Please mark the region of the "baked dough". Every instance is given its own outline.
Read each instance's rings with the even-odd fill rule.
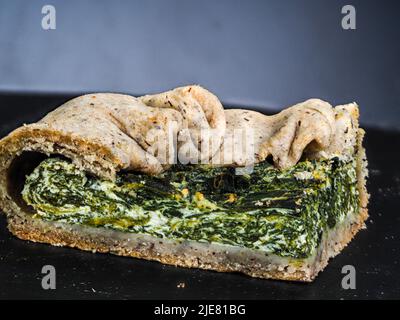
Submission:
[[[365,187],[365,178],[367,174],[365,154],[361,144],[364,132],[358,126],[358,108],[355,103],[334,107],[319,99],[306,100],[271,117],[249,110],[224,110],[217,97],[199,86],[187,86],[163,93],[136,98],[128,95],[105,93],[89,94],[70,100],[36,123],[25,125],[15,130],[0,141],[0,206],[7,215],[10,230],[22,239],[76,247],[86,250],[105,252],[144,258],[182,266],[197,267],[222,271],[239,271],[253,276],[295,280],[311,281],[326,264],[329,258],[337,254],[363,225],[367,215],[368,194]],[[195,244],[184,246],[165,242],[157,245],[154,239],[133,235],[124,235],[105,230],[101,231],[54,222],[39,221],[32,217],[32,209],[23,203],[20,195],[25,177],[44,157],[55,154],[68,158],[81,169],[105,179],[114,180],[120,170],[138,171],[148,174],[157,174],[171,166],[159,155],[166,151],[168,158],[178,158],[182,146],[189,147],[191,151],[184,161],[191,162],[208,162],[228,166],[243,166],[264,160],[270,156],[277,168],[288,168],[296,164],[304,154],[308,158],[322,158],[336,156],[345,158],[357,155],[358,188],[360,195],[360,213],[357,218],[329,235],[322,245],[318,256],[294,269],[290,262],[276,257],[260,257],[251,252],[246,255],[241,251],[224,252],[224,248],[217,248],[214,255],[207,246],[194,250]],[[236,143],[232,137],[235,130],[252,128],[254,136],[254,156],[250,158],[232,145]],[[166,142],[161,149],[154,149],[155,143],[170,135],[170,123],[174,123],[172,134],[178,137],[176,145]],[[211,147],[203,149],[204,144],[209,144],[212,139]]]

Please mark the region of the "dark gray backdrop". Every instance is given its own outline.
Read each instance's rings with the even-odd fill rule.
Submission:
[[[278,109],[311,97],[320,97],[334,104],[356,101],[361,105],[362,122],[369,125],[400,128],[400,1],[313,0],[247,1],[243,0],[221,1],[176,0],[162,1],[49,1],[0,0],[0,91],[60,92],[114,91],[138,94],[161,91],[185,84],[198,83],[216,93],[226,104],[261,108]],[[56,7],[57,30],[45,31],[41,28],[41,7],[50,3]],[[357,30],[343,30],[341,26],[341,7],[350,3],[356,7]]]

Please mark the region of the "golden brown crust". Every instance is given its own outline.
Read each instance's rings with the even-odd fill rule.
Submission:
[[[310,99],[285,109],[276,115],[268,116],[255,111],[236,109],[225,111],[227,126],[224,141],[219,151],[213,156],[213,163],[221,163],[225,165],[247,165],[262,161],[271,155],[275,166],[283,169],[288,168],[296,164],[305,153],[308,158],[329,158],[334,156],[351,157],[354,153],[358,127],[358,106],[354,103],[333,107],[328,103],[319,99]],[[243,139],[235,140],[235,133],[238,134],[239,129],[243,130],[247,136],[253,136],[245,144],[252,145],[251,151],[241,148]]]
[[[151,148],[162,144],[157,142],[162,140],[169,136],[169,130],[173,128],[172,134],[187,134],[187,143],[192,142],[193,137],[199,135],[200,128],[205,132],[211,131],[213,136],[218,133],[222,136],[225,129],[225,120],[223,108],[219,101],[213,94],[198,86],[187,86],[165,93],[187,105],[180,109],[176,106],[147,105],[140,99],[128,95],[108,93],[98,93],[81,96],[71,100],[48,114],[37,123],[26,125],[17,129],[0,141],[0,170],[7,167],[13,158],[27,150],[43,152],[48,154],[55,153],[62,154],[70,158],[80,167],[92,173],[108,179],[115,179],[115,173],[121,169],[141,171],[150,174],[156,174],[168,167],[170,163],[165,163],[164,154],[159,150]],[[173,145],[166,149],[176,153]],[[199,146],[192,143],[192,147],[196,150]]]
[[[338,106],[334,113],[325,102],[317,100],[293,107],[296,112],[284,111],[275,117],[276,127],[266,125],[266,117],[258,113],[243,110],[223,111],[217,98],[198,86],[193,86],[189,96],[187,92],[191,87],[179,88],[163,94],[138,98],[114,94],[96,94],[83,96],[72,100],[49,114],[37,123],[18,128],[0,141],[0,206],[7,215],[10,232],[22,239],[79,248],[85,250],[111,253],[159,261],[167,264],[223,271],[238,271],[254,277],[288,280],[311,281],[325,267],[330,257],[338,254],[364,225],[367,215],[368,194],[365,186],[366,168],[365,152],[361,145],[363,130],[358,128],[358,109],[356,105]],[[123,233],[114,233],[109,236],[89,229],[79,230],[60,224],[41,222],[32,218],[28,208],[18,201],[20,194],[13,195],[13,178],[10,174],[15,160],[25,152],[33,151],[49,155],[60,154],[69,158],[81,168],[104,178],[113,179],[118,171],[124,169],[134,169],[149,173],[156,173],[166,168],[158,159],[147,152],[146,132],[159,127],[164,130],[169,121],[178,121],[180,127],[189,129],[191,139],[198,140],[197,129],[205,126],[210,130],[217,130],[220,135],[224,133],[225,114],[228,118],[227,129],[240,125],[237,121],[244,121],[241,125],[248,125],[242,118],[243,112],[254,120],[254,126],[264,133],[259,143],[264,145],[264,153],[259,160],[272,153],[283,166],[294,164],[308,143],[314,139],[318,144],[325,145],[330,140],[328,151],[337,152],[336,148],[349,137],[358,137],[358,160],[357,167],[361,209],[356,221],[350,221],[328,236],[312,261],[293,263],[287,260],[265,255],[261,257],[247,249],[239,254],[234,250],[228,254],[223,250],[213,255],[209,249],[199,248],[197,252],[177,244],[161,245],[149,242],[145,246],[138,242],[133,247],[135,235],[123,235],[129,239],[119,240]],[[324,126],[320,135],[315,136],[315,124],[302,116],[312,109],[317,117]],[[192,117],[200,122],[196,125],[194,120],[186,121],[181,113],[185,113],[179,104],[193,102]],[[311,135],[303,134],[298,130],[300,120],[302,124]],[[285,142],[285,147],[278,151],[279,140]],[[173,97],[170,107],[161,105]],[[357,133],[346,130],[350,124]],[[339,115],[334,120],[331,115]],[[333,135],[334,140],[326,138]],[[254,258],[245,258],[248,254]],[[299,145],[293,149],[293,144]]]
[[[226,126],[225,113],[222,105],[217,97],[203,88],[197,85],[181,87],[169,91],[157,94],[143,96],[138,98],[142,102],[147,106],[160,109],[171,109],[176,110],[182,115],[183,127],[188,129],[186,130],[179,129],[177,139],[178,149],[184,145],[191,148],[191,154],[183,160],[198,163],[193,161],[209,162],[211,158],[218,150],[222,144]],[[179,155],[183,158],[183,153]],[[203,147],[207,144],[208,148]]]
[[[355,104],[333,107],[328,103],[318,99],[311,99],[284,110],[277,115],[269,116],[246,110],[229,110],[225,112],[217,97],[199,86],[187,86],[162,93],[138,98],[122,94],[100,93],[81,96],[73,99],[51,112],[38,122],[19,128],[0,141],[0,168],[7,168],[13,158],[27,150],[63,154],[84,170],[108,179],[114,179],[118,170],[135,170],[150,174],[156,174],[166,169],[179,158],[184,163],[212,160],[213,165],[248,165],[263,160],[272,154],[275,165],[280,168],[286,168],[296,164],[304,152],[309,157],[329,157],[335,155],[345,156],[353,154],[354,141],[358,127],[358,109]],[[250,128],[256,130],[249,141],[245,141],[246,148],[239,147],[243,144],[242,135],[236,131]]]
[[[222,272],[239,272],[254,277],[309,282],[313,281],[319,272],[323,270],[327,264],[329,259],[338,254],[351,240],[357,232],[365,226],[364,222],[368,216],[366,208],[361,210],[355,221],[350,221],[339,228],[326,240],[322,244],[313,260],[306,265],[301,265],[297,269],[296,265],[287,264],[285,260],[274,265],[273,260],[263,264],[259,262],[252,263],[243,259],[243,263],[237,262],[231,262],[229,256],[225,255],[220,259],[215,259],[215,252],[206,254],[202,256],[198,250],[196,254],[168,253],[160,253],[156,248],[158,240],[150,243],[137,241],[133,248],[127,246],[125,242],[111,237],[92,236],[85,232],[66,229],[59,226],[46,229],[42,227],[37,228],[35,224],[27,223],[24,219],[12,217],[9,221],[9,230],[20,239],[46,243],[58,246],[66,246],[88,251],[106,253],[157,261],[166,264],[183,267],[207,269]]]
[[[19,208],[6,207],[5,211],[10,213],[8,217],[8,227],[13,234],[21,239],[52,244],[58,246],[67,246],[89,251],[107,253],[156,261],[166,264],[184,267],[205,269],[223,272],[240,272],[253,277],[308,282],[313,281],[320,271],[324,269],[328,263],[329,259],[337,255],[352,239],[359,230],[365,227],[365,222],[368,217],[367,205],[369,196],[364,185],[359,184],[361,205],[359,214],[352,216],[337,228],[328,232],[317,251],[316,255],[310,259],[305,261],[293,260],[262,255],[253,254],[251,249],[243,249],[238,252],[224,247],[220,248],[216,247],[211,250],[209,246],[202,244],[196,248],[178,243],[170,243],[165,239],[142,237],[137,235],[114,231],[103,230],[91,227],[76,227],[60,223],[47,222],[32,218],[30,214]],[[367,174],[365,163],[360,161],[357,169],[359,177],[363,177]],[[364,155],[364,151],[361,146],[361,136],[359,140],[360,151],[360,160]],[[364,177],[361,181],[365,182]]]
[[[122,167],[123,163],[117,154],[113,153],[111,149],[95,140],[84,139],[78,135],[69,134],[38,123],[18,128],[0,141],[0,170],[7,169],[10,162],[17,156],[25,151],[36,151],[47,154],[61,154],[81,162],[88,162],[85,167],[89,166],[91,163],[95,164],[89,171],[98,171],[98,175],[108,178],[112,178],[118,170]],[[82,167],[81,163],[77,164]]]

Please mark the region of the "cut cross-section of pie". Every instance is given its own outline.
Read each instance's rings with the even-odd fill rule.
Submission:
[[[255,277],[305,281],[312,281],[332,257],[341,251],[364,224],[367,214],[368,195],[365,186],[367,172],[365,152],[362,146],[363,130],[358,127],[358,107],[354,104],[333,108],[325,102],[314,99],[285,110],[274,116],[266,116],[249,110],[223,110],[215,96],[196,85],[157,95],[138,98],[116,95],[96,95],[77,98],[58,109],[37,123],[19,128],[0,142],[0,185],[1,205],[6,213],[10,231],[22,239],[160,261],[169,264],[223,271],[238,271]],[[158,137],[164,136],[164,128],[172,119],[178,122],[177,134],[184,133],[201,162],[210,159],[210,164],[164,164],[157,153],[150,154],[151,141],[145,139],[150,127],[160,130]],[[234,129],[247,127],[254,129],[254,161],[249,166],[249,158],[241,155],[229,158],[230,137]],[[218,135],[220,145],[205,152],[198,146],[213,135]],[[168,149],[170,154],[179,153],[179,145]],[[206,128],[207,135],[199,135],[200,128]]]

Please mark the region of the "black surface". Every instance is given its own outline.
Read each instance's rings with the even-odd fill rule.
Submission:
[[[399,149],[400,133],[371,129],[367,129],[366,144],[370,171],[369,189],[372,195],[369,208],[370,217],[367,230],[362,230],[344,251],[331,261],[327,267],[312,284],[307,284],[255,279],[242,275],[173,267],[147,261],[104,254],[95,254],[67,248],[60,248],[18,240],[8,232],[4,215],[0,217],[0,298],[37,298],[41,299],[56,298],[77,298],[188,299],[317,299],[389,299],[400,298],[400,214],[399,210],[400,184],[400,153]],[[16,95],[0,94],[0,105],[1,111],[0,126],[1,136],[25,122],[35,121],[52,109],[67,100],[70,96]],[[45,265],[54,265],[57,273],[57,290],[43,290],[41,286],[41,269]],[[356,268],[357,278],[355,290],[344,290],[341,286],[342,277],[341,270],[343,266],[350,264]],[[185,282],[185,288],[176,287],[181,282]]]

